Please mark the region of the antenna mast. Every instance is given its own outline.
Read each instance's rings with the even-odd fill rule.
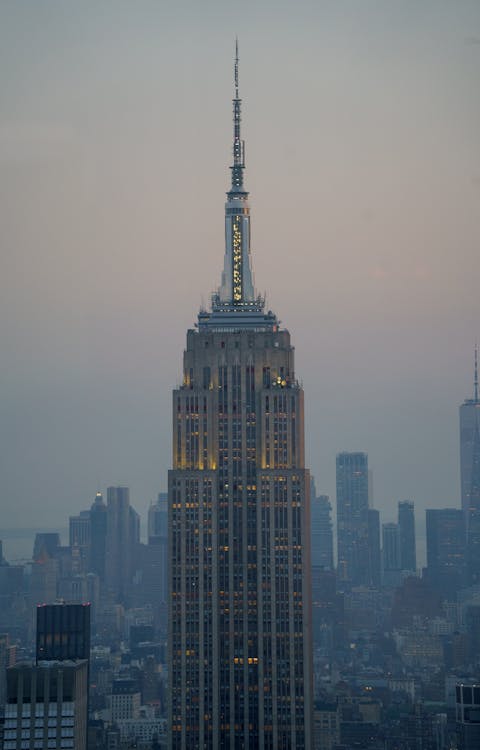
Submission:
[[[475,345],[474,366],[474,400],[475,404],[479,404],[478,393],[478,347],[476,341]]]

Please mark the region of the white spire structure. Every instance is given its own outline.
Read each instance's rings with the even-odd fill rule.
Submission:
[[[233,132],[233,163],[230,168],[231,172],[231,183],[225,206],[225,247],[224,262],[220,287],[212,296],[211,311],[201,310],[198,317],[198,327],[200,331],[210,330],[218,332],[248,330],[254,332],[278,330],[278,320],[271,311],[265,312],[265,298],[255,292],[251,262],[250,239],[250,210],[247,191],[244,186],[245,154],[245,146],[241,136],[241,100],[239,96],[239,69],[238,40],[236,40],[234,67]]]
[[[233,100],[233,163],[231,167],[231,187],[227,194],[227,201],[225,205],[225,237],[226,241],[224,263],[221,285],[218,294],[219,302],[233,306],[238,310],[244,306],[255,302],[255,294],[251,267],[250,246],[250,210],[248,202],[248,192],[244,189],[245,145],[241,138],[240,126],[241,122],[241,100],[239,96],[238,55],[238,40],[236,40],[236,50],[234,68],[234,76],[235,96]]]

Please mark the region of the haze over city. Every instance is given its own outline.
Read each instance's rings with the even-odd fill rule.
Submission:
[[[4,2],[0,8],[0,165],[2,404],[0,447],[2,474],[2,526],[58,526],[109,484],[128,484],[136,508],[142,512],[165,484],[171,461],[171,389],[180,381],[185,332],[220,281],[224,248],[223,210],[231,160],[232,55],[235,35],[239,35],[247,174],[252,210],[252,255],[257,289],[267,291],[268,304],[294,336],[297,374],[305,388],[307,461],[320,491],[335,496],[335,455],[340,451],[367,451],[374,478],[374,506],[393,519],[398,499],[413,498],[419,518],[426,507],[459,507],[458,405],[473,393],[473,349],[479,330],[480,155],[479,150],[480,5],[476,2],[285,2],[233,3],[46,2]]]

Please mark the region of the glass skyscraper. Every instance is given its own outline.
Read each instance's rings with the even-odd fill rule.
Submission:
[[[173,468],[169,473],[169,749],[240,748],[247,749],[311,748],[311,704],[312,700],[309,529],[309,476],[304,464],[303,392],[294,373],[294,353],[288,330],[281,329],[275,314],[265,310],[265,300],[254,292],[250,253],[250,211],[244,181],[244,147],[240,135],[240,107],[237,54],[235,65],[234,130],[232,177],[225,208],[226,246],[221,284],[208,310],[200,310],[197,327],[188,331],[181,387],[173,392]]]

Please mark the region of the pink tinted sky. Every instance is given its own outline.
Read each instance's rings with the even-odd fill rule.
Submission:
[[[186,330],[220,278],[223,250],[223,204],[230,163],[232,60],[235,33],[239,36],[248,188],[251,192],[253,256],[257,285],[292,334],[306,394],[308,460],[319,490],[334,495],[334,455],[341,450],[367,450],[374,475],[374,499],[385,520],[393,519],[397,500],[411,497],[419,508],[459,505],[458,446],[458,404],[472,392],[473,345],[479,333],[480,133],[480,3],[436,0],[289,2],[101,2],[3,2],[0,8],[0,201],[2,386],[0,439],[2,526],[62,525],[68,516],[89,505],[96,490],[121,482],[131,487],[132,501],[142,513],[165,483],[170,460],[171,389],[179,381]]]

